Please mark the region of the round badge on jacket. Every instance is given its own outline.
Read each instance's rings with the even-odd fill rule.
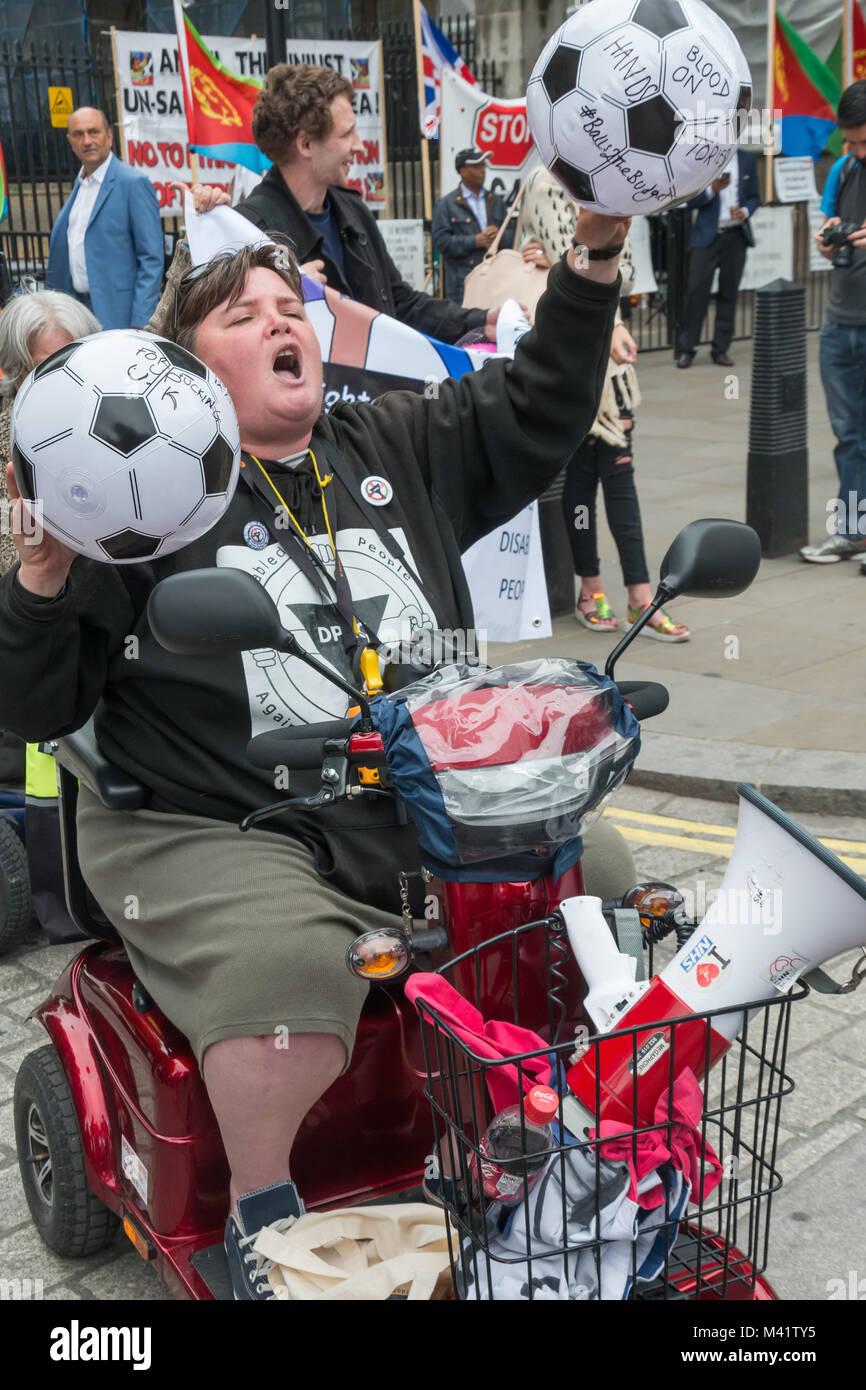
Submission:
[[[263,524],[257,521],[251,521],[244,526],[244,540],[249,547],[259,551],[266,548],[270,540],[269,532]]]
[[[375,506],[384,506],[392,500],[394,494],[392,484],[386,479],[377,475],[370,475],[361,484],[361,496],[369,504]]]

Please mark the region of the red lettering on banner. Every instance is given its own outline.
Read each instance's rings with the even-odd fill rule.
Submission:
[[[142,165],[148,167],[154,167],[159,162],[159,158],[153,145],[148,141],[135,142],[130,140],[127,144],[128,159],[131,167]]]
[[[356,156],[356,162],[360,164],[376,164],[380,163],[380,148],[378,140],[364,140],[364,153]]]
[[[477,112],[475,124],[474,141],[482,150],[491,153],[490,168],[511,169],[520,168],[531,150],[533,143],[527,120],[525,103],[507,105],[491,100]]]

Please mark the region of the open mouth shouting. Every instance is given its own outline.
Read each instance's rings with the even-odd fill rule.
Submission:
[[[282,349],[276,356],[273,366],[273,371],[283,380],[292,380],[299,381],[302,376],[300,357],[296,349],[291,347]]]

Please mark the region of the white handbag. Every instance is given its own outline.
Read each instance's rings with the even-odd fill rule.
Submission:
[[[505,230],[516,215],[517,219],[514,242],[518,246],[521,233],[522,207],[527,180],[520,189],[514,207],[499,229],[497,235],[480,264],[470,271],[464,283],[463,308],[499,309],[508,299],[514,299],[526,309],[528,319],[533,322],[537,303],[545,289],[549,270],[523,260],[520,250],[499,249]]]

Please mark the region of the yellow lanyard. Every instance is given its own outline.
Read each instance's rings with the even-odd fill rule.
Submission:
[[[371,647],[363,647],[360,658],[360,666],[364,681],[365,693],[378,694],[383,688],[377,654]],[[325,489],[333,479],[333,474],[327,474],[324,478],[320,475],[315,455],[310,447],[308,451],[312,460],[316,478],[320,488],[320,494],[324,521],[334,557],[335,569],[340,563],[335,538],[332,532],[325,499]],[[259,469],[303,542],[311,552],[313,548],[308,537],[289,508],[266,470],[255,455],[248,455]],[[360,636],[358,623],[353,613],[352,621],[355,634]]]
[[[249,454],[276,496],[284,511],[294,526],[307,548],[312,550],[312,546],[306,534],[287,505],[271,478],[257,457]],[[324,479],[320,476],[314,452],[310,448],[308,451],[312,460],[317,481],[319,485],[323,514],[326,528],[336,563],[337,559],[337,550],[334,537],[331,530],[324,494],[324,490],[333,478],[333,474],[327,474]]]

